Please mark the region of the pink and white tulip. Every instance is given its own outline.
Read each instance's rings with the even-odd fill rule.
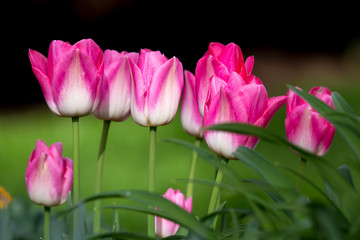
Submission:
[[[232,72],[227,82],[216,76],[212,76],[209,94],[205,105],[204,118],[204,126],[206,127],[217,124],[226,123],[245,123],[265,128],[269,123],[271,119],[276,112],[285,102],[287,97],[283,96],[268,98],[267,92],[264,86],[259,79],[253,78],[247,78],[243,79],[238,73]],[[250,148],[254,148],[259,141],[256,137],[231,133],[215,131],[205,131],[205,139],[210,148],[216,153],[230,159],[234,159],[233,152],[240,146],[244,146]]]
[[[100,102],[94,113],[95,117],[104,120],[121,121],[125,120],[129,117],[130,113],[131,91],[131,75],[129,61],[129,57],[136,64],[138,61],[139,54],[134,52],[129,53],[124,51],[120,53],[114,50],[106,50],[104,53],[104,74],[100,97]]]
[[[131,108],[131,115],[135,122],[142,126],[155,126],[166,125],[172,121],[177,111],[184,83],[183,72],[183,67],[180,61],[175,57],[168,59],[158,51],[152,51],[148,49],[142,49],[140,52],[138,64],[130,60],[130,64],[132,72],[132,85]]]
[[[208,51],[204,55],[198,62],[196,66],[195,75],[196,82],[195,87],[197,96],[197,100],[200,112],[203,117],[205,104],[210,86],[210,80],[212,76],[216,76],[227,82],[229,79],[231,73],[235,72],[241,76],[244,80],[248,81],[247,78],[255,78],[251,73],[253,68],[254,62],[254,57],[252,56],[248,57],[244,63],[243,55],[239,46],[233,43],[230,43],[226,46],[220,43],[214,42],[209,44]]]
[[[159,237],[164,238],[170,236],[175,235],[179,228],[179,224],[173,222],[169,220],[156,216],[155,217],[155,234]],[[175,190],[171,188],[169,188],[163,196],[165,198],[176,204],[187,211],[189,213],[191,213],[192,207],[192,197],[185,199],[184,194],[179,191],[181,190]]]
[[[62,204],[67,200],[68,194],[72,187],[73,177],[73,163],[71,159],[62,156],[62,143],[55,143],[49,147],[42,141],[38,139],[36,146],[29,159],[26,171],[25,180],[27,191],[30,198],[34,203],[49,207]]]
[[[285,122],[286,136],[290,142],[306,150],[319,156],[324,155],[328,150],[332,142],[335,131],[335,127],[328,121],[324,118],[305,101],[293,91],[289,90],[288,92],[287,109]],[[308,92],[315,96],[333,108],[334,108],[331,96],[331,91],[325,87],[314,87]]]
[[[51,42],[48,55],[48,58],[34,50],[29,50],[29,56],[33,71],[40,84],[46,101],[51,111],[57,115],[65,117],[75,117],[87,115],[93,112],[98,105],[101,82],[103,77],[103,53],[99,46],[91,39],[84,39],[72,45],[66,42],[55,40]]]
[[[203,138],[203,118],[200,114],[198,106],[196,99],[195,86],[195,76],[189,71],[185,70],[184,74],[185,78],[185,82],[182,99],[181,117],[181,121],[183,129],[189,134],[198,138]]]

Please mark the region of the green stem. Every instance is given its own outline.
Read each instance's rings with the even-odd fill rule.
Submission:
[[[211,196],[208,211],[208,215],[212,213],[216,210],[217,206],[219,206],[220,202],[220,194],[221,184],[223,180],[224,176],[222,172],[223,171],[218,170],[216,176],[215,182]],[[216,217],[213,223],[213,228],[215,228],[217,221],[217,217]],[[223,161],[227,163],[228,163],[229,160],[224,158]]]
[[[44,240],[50,240],[50,209],[52,208],[45,206],[44,207]]]
[[[149,151],[149,181],[148,188],[149,192],[155,192],[155,166],[155,162],[156,142],[156,133],[157,127],[152,127],[151,125],[150,130]],[[148,215],[148,236],[153,237],[155,236],[155,220],[153,215]]]
[[[296,188],[299,193],[301,192],[302,178],[302,177],[306,163],[306,159],[305,158],[301,158],[300,166],[299,169],[298,174],[299,172],[298,178],[297,176]]]
[[[73,205],[77,205],[80,199],[80,165],[79,134],[79,117],[72,117],[73,139],[73,184],[72,193],[73,201]],[[73,231],[75,237],[76,235],[78,219],[78,215],[77,211],[74,211],[73,216]]]
[[[105,153],[108,135],[109,130],[111,121],[104,120],[103,122],[103,126],[100,144],[98,156],[97,167],[95,183],[95,194],[99,194],[101,192],[102,184],[103,166],[105,157]],[[100,209],[101,205],[101,201],[99,200],[94,202],[94,217],[93,228],[94,234],[100,233],[101,227],[101,213]]]
[[[196,167],[197,163],[198,155],[197,151],[193,151],[191,163],[188,180],[189,180],[187,186],[187,190],[186,194],[187,198],[190,197],[194,196],[193,195],[194,182],[193,181],[195,177]],[[200,147],[202,140],[203,139],[197,138],[196,139],[194,144],[196,147]]]

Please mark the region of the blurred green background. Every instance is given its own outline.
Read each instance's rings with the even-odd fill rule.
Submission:
[[[332,91],[339,91],[353,107],[358,114],[360,110],[359,102],[360,76],[360,54],[359,45],[355,44],[342,54],[331,55],[322,53],[302,54],[295,54],[274,50],[256,49],[246,52],[244,56],[255,55],[255,67],[253,72],[262,79],[268,90],[269,96],[286,94],[287,89],[286,84],[297,85],[307,91],[312,87],[318,85],[328,86]],[[28,207],[35,211],[42,211],[42,207],[29,203],[26,191],[24,177],[28,159],[37,139],[41,139],[50,145],[56,142],[63,142],[64,156],[72,158],[72,127],[70,118],[61,118],[53,115],[47,107],[44,100],[43,104],[31,105],[15,108],[0,110],[0,183],[13,197],[17,201],[25,201]],[[103,191],[113,191],[125,189],[147,189],[147,173],[148,157],[149,129],[136,125],[131,118],[123,122],[112,122],[110,130],[105,160],[103,180]],[[191,152],[182,147],[162,141],[167,138],[176,138],[192,142],[194,138],[183,131],[180,120],[180,112],[178,112],[173,122],[166,126],[159,126],[157,132],[156,167],[156,191],[162,194],[170,187],[179,189],[184,193],[186,189],[186,180],[190,164]],[[92,116],[80,118],[81,184],[81,197],[85,198],[93,194],[96,163],[102,127],[102,121]],[[286,148],[261,141],[255,150],[282,168],[289,167],[297,171],[299,166],[299,159]],[[146,231],[146,215],[127,211],[119,211],[120,222],[121,228],[130,231]],[[325,157],[335,166],[339,166],[351,158],[351,154],[339,135],[336,134],[331,148]],[[212,186],[196,183],[194,194],[193,213],[200,217],[206,214],[210,194]],[[200,158],[197,168],[196,178],[200,179],[213,180],[215,171],[207,162]],[[283,106],[270,123],[269,129],[284,135],[285,106]],[[245,178],[258,178],[255,173],[238,161],[231,161],[230,165]],[[223,197],[231,206],[242,207],[242,198],[224,190]],[[310,162],[305,168],[305,175],[321,187],[323,187]],[[307,183],[303,183],[303,193],[321,200],[321,196],[311,187]],[[104,209],[104,226],[110,227],[112,212]],[[103,205],[122,202],[129,203],[123,200],[103,201]],[[295,182],[295,177],[284,170],[287,176]],[[92,204],[87,204],[87,211],[90,216]],[[64,209],[64,205],[54,209],[55,212]],[[36,81],[35,77],[28,81]],[[206,142],[201,145],[206,148]]]

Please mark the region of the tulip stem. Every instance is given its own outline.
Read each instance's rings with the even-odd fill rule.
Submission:
[[[155,172],[156,170],[155,166],[155,161],[156,141],[156,133],[157,127],[152,127],[151,125],[150,130],[149,151],[149,179],[148,188],[149,192],[155,192]],[[148,215],[148,236],[153,237],[155,236],[155,220],[153,215]]]
[[[111,121],[105,120],[103,122],[103,126],[100,144],[98,156],[95,184],[95,194],[99,194],[101,192],[102,186],[103,165],[104,163],[106,146],[107,142],[108,134],[110,126]],[[100,233],[101,229],[101,213],[100,209],[101,205],[101,201],[97,200],[94,204],[94,217],[93,228],[94,234]]]
[[[46,206],[44,206],[44,240],[50,240],[50,212],[51,208]]]
[[[296,187],[298,193],[300,193],[301,192],[302,178],[304,170],[306,163],[307,162],[305,158],[301,157],[301,160],[299,169],[297,178]]]
[[[216,176],[215,182],[211,196],[208,211],[208,215],[214,212],[216,209],[220,204],[220,192],[221,186],[224,176],[222,172],[223,171],[218,170]],[[212,227],[215,229],[217,222],[218,217],[215,217]],[[225,158],[223,158],[224,163],[228,163],[229,160]]]
[[[196,167],[197,163],[198,155],[197,151],[194,150],[192,154],[192,158],[190,168],[187,187],[187,192],[186,194],[187,198],[192,197],[193,195],[194,182],[193,181],[195,177]],[[194,145],[197,147],[200,147],[201,145],[202,139],[200,138],[196,138],[195,141]]]
[[[79,201],[80,197],[80,162],[79,137],[79,117],[72,117],[73,139],[73,187],[72,189],[73,205],[77,205]],[[74,229],[73,230],[74,236],[76,236],[78,220],[78,215],[77,211],[74,211],[73,216],[73,225]]]

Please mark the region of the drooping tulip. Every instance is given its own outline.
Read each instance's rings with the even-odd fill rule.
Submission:
[[[29,159],[26,171],[25,180],[27,191],[30,198],[34,203],[49,207],[59,205],[63,203],[67,200],[68,194],[72,187],[73,175],[73,163],[71,159],[62,156],[62,143],[55,143],[49,147],[42,141],[38,139],[36,146]]]
[[[55,40],[51,42],[48,55],[48,58],[34,50],[29,50],[29,56],[33,72],[40,84],[46,101],[51,111],[57,115],[65,117],[78,117],[90,114],[95,110],[99,102],[99,95],[101,83],[103,76],[103,53],[99,46],[91,39],[84,39],[72,45],[66,42]]]
[[[289,90],[288,93],[287,107],[285,123],[286,135],[289,141],[298,146],[310,152],[320,156],[324,155],[328,150],[332,142],[335,132],[335,127],[315,110],[305,101],[293,91]],[[314,87],[308,92],[315,96],[333,108],[334,107],[331,96],[331,91],[325,87]]]
[[[129,61],[129,57],[136,64],[138,61],[139,54],[134,52],[129,53],[124,51],[120,53],[114,50],[106,50],[104,53],[104,74],[100,96],[100,102],[94,113],[96,117],[103,120],[122,121],[128,118],[130,114],[131,86],[131,75]]]
[[[173,222],[169,220],[156,216],[155,217],[155,234],[159,237],[164,238],[170,236],[175,235],[179,228],[179,224]],[[191,213],[192,207],[192,197],[185,199],[184,194],[179,191],[181,190],[175,190],[171,188],[169,188],[163,196],[165,198],[176,204],[187,211],[187,212]]]
[[[189,71],[185,70],[184,74],[185,78],[185,82],[182,99],[181,116],[181,121],[183,129],[189,134],[198,138],[203,138],[203,118],[200,114],[196,99],[195,86],[195,76]]]
[[[148,49],[142,49],[140,52],[138,64],[137,64],[130,60],[130,64],[132,72],[132,85],[131,108],[131,113],[132,117],[136,123],[142,126],[154,126],[166,125],[172,121],[177,111],[184,83],[183,72],[183,68],[181,62],[175,57],[168,59],[158,51],[152,51]]]
[[[227,82],[218,77],[212,76],[209,94],[205,105],[204,118],[204,126],[206,127],[217,124],[224,123],[245,123],[265,128],[269,123],[271,119],[276,112],[286,101],[287,96],[281,96],[268,98],[267,92],[264,86],[258,78],[247,78],[243,79],[238,73],[232,72]],[[258,142],[258,138],[251,136],[215,131],[205,131],[205,139],[210,148],[216,153],[230,159],[234,158],[232,153],[236,150],[238,146],[244,146],[250,148],[254,148]]]

